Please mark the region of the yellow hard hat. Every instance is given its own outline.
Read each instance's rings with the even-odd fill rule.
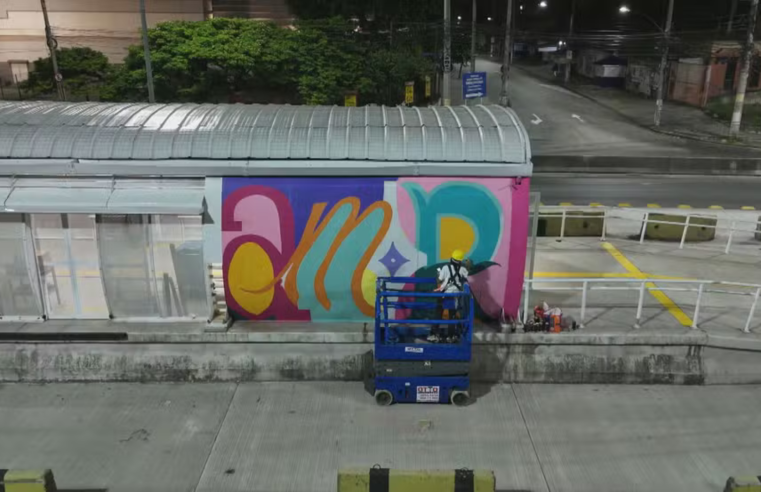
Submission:
[[[465,257],[465,253],[461,250],[457,249],[452,253],[451,258],[457,261],[463,261]]]

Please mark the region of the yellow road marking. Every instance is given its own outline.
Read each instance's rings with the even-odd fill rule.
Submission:
[[[572,206],[574,205],[570,202],[561,202],[559,205],[565,207]]]
[[[633,206],[629,203],[619,203],[617,207],[626,208]]]
[[[721,206],[716,205],[712,205],[708,208],[710,209],[717,210],[723,210],[723,207]]]
[[[635,278],[634,274],[630,273],[599,273],[577,272],[534,272],[534,278]]]
[[[652,203],[648,203],[650,204],[647,204],[647,208],[661,208],[659,204]]]
[[[650,294],[664,306],[677,320],[681,325],[689,327],[693,325],[692,321],[674,302],[668,295],[661,291],[652,291],[651,289]],[[601,245],[607,250],[628,272],[633,274],[635,278],[645,279],[649,277],[639,269],[611,243],[605,242]],[[645,285],[649,289],[657,287],[654,283],[649,282]]]
[[[594,202],[589,204],[591,205],[589,206],[594,207],[600,207],[604,206],[600,203]]]
[[[685,205],[681,204],[677,206],[679,207],[677,208],[682,209],[690,209],[693,208],[689,205]]]
[[[740,208],[743,210],[751,210],[749,211],[755,210],[755,207],[751,206],[744,206]]]

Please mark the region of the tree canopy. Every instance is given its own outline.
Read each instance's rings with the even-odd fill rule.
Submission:
[[[397,104],[403,101],[404,83],[410,80],[421,80],[424,75],[432,73],[432,62],[423,56],[422,48],[408,47],[395,49],[372,36],[357,31],[351,22],[339,19],[299,22],[295,29],[283,28],[271,23],[241,19],[219,18],[202,22],[176,21],[163,23],[149,30],[156,98],[160,101],[305,103],[310,104],[340,104],[346,92],[357,92],[362,103]],[[145,85],[145,69],[142,46],[136,45],[131,47],[123,65],[114,75],[112,84],[101,94],[105,100],[145,100],[147,96]]]
[[[111,69],[108,59],[103,53],[84,47],[62,48],[56,51],[59,70],[63,77],[64,85],[67,93],[75,98],[97,93],[99,88],[108,80]],[[51,58],[47,57],[36,60],[27,80],[23,85],[24,90],[35,97],[55,93],[56,86]]]

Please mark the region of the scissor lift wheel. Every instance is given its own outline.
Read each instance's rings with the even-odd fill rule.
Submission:
[[[453,391],[450,398],[452,404],[456,406],[464,406],[468,404],[470,400],[469,392],[465,391]]]
[[[393,402],[393,397],[392,393],[386,390],[375,390],[375,396],[376,403],[380,406],[390,406]]]

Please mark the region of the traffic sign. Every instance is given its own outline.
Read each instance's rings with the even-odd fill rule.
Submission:
[[[344,103],[345,107],[356,107],[357,105],[357,94],[355,93],[346,93],[345,96]]]
[[[408,104],[414,104],[414,81],[412,82],[406,82],[405,87],[405,103]]]
[[[485,72],[472,72],[463,74],[463,98],[465,99],[482,98],[487,96],[487,86],[486,81],[487,77]]]

